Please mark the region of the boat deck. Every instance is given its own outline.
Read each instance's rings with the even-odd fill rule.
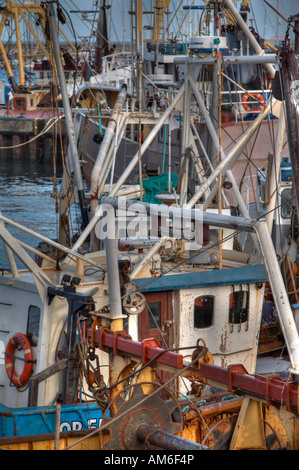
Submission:
[[[152,275],[148,269],[141,271],[136,278],[131,280],[138,286],[142,286],[144,282],[150,279],[158,281],[150,284],[149,290],[166,290],[178,288],[176,284],[181,285],[181,275],[186,275],[186,285],[192,286],[195,282],[196,285],[204,285],[211,282],[217,284],[240,281],[245,276],[247,282],[259,281],[263,282],[268,279],[264,265],[256,264],[249,264],[227,260],[223,260],[223,269],[211,264],[200,264],[194,265],[187,262],[187,260],[179,263],[169,262],[163,262],[160,271]],[[85,263],[83,271],[78,272],[76,264],[71,261],[71,264],[63,263],[58,270],[55,266],[42,268],[43,272],[50,285],[60,286],[63,274],[67,274],[73,277],[79,277],[81,280],[80,285],[97,284],[105,279],[105,273],[100,266],[107,270],[106,258],[102,251],[97,253],[91,253],[85,256],[97,264],[97,266]],[[22,268],[19,272],[19,281],[30,284],[34,284],[34,279],[31,271]],[[7,282],[7,277],[12,277],[9,271],[0,274],[0,283]],[[235,268],[233,277],[229,276],[229,281],[226,273],[231,268]],[[119,252],[119,255],[124,255],[124,252]]]

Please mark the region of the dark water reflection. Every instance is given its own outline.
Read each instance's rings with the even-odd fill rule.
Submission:
[[[58,215],[56,212],[56,201],[52,196],[55,191],[55,180],[59,192],[61,177],[61,168],[56,169],[57,177],[55,178],[55,171],[51,163],[40,163],[32,162],[28,163],[20,162],[0,161],[0,210],[2,215],[39,233],[49,238],[54,239],[58,239]],[[7,230],[14,236],[31,246],[35,248],[39,241],[30,235],[23,232],[16,228],[6,225]],[[2,239],[0,239],[0,268],[9,268]],[[25,267],[16,259],[19,268]]]

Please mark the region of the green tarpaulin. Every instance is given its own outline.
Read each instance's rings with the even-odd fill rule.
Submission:
[[[168,193],[168,173],[166,172],[159,176],[155,176],[147,177],[142,180],[143,187],[145,192],[143,199],[144,202],[153,203],[159,203],[159,200],[154,197],[157,195],[163,193]],[[171,192],[175,188],[178,180],[178,175],[174,173],[171,173]]]

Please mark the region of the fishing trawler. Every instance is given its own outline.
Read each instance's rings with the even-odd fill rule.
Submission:
[[[72,247],[48,239],[1,216],[0,234],[6,248],[11,270],[0,275],[1,350],[1,449],[36,449],[171,450],[296,448],[296,427],[285,424],[296,421],[298,413],[298,366],[299,341],[296,323],[296,305],[291,304],[271,236],[272,226],[268,219],[251,218],[229,171],[234,158],[248,142],[257,126],[274,106],[274,98],[251,124],[227,156],[221,150],[220,142],[214,143],[222,157],[210,174],[206,175],[190,197],[187,166],[179,173],[180,183],[154,193],[153,199],[144,200],[143,178],[137,184],[127,184],[127,179],[165,123],[169,124],[173,110],[183,109],[184,149],[194,142],[188,132],[194,116],[185,101],[192,98],[204,116],[205,110],[192,77],[194,64],[186,59],[186,80],[172,102],[156,120],[154,127],[117,181],[91,193],[91,215],[87,217],[86,192],[82,184],[82,178],[67,96],[63,92],[66,121],[69,125],[69,162],[75,183],[82,216],[83,231]],[[110,173],[114,158],[106,158],[115,133],[115,121],[122,112],[126,89],[120,91],[101,145],[101,159],[108,167],[99,167],[100,177]],[[42,251],[33,250],[38,262],[34,261],[16,239],[11,236],[4,224],[25,230],[44,242]],[[228,176],[241,213],[234,216],[221,202],[222,172]],[[217,205],[199,208],[196,204],[214,191],[219,191]],[[49,20],[55,49],[54,3],[48,3]],[[23,260],[26,270],[17,270],[14,255]],[[61,206],[65,205],[69,189],[63,188]],[[265,214],[274,201],[263,198]],[[241,241],[251,247],[251,251],[239,250]],[[275,163],[280,165],[280,152],[275,155]],[[282,361],[274,352],[278,350],[284,354]],[[275,105],[282,108],[283,100]]]

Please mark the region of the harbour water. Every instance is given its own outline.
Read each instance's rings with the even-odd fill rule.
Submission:
[[[2,215],[18,223],[51,239],[57,239],[58,229],[58,215],[56,211],[56,201],[54,196],[56,188],[59,190],[61,179],[61,174],[58,169],[58,176],[56,176],[52,164],[46,163],[4,161],[1,157],[0,151],[0,210]],[[39,241],[30,235],[23,232],[18,229],[7,224],[6,227],[13,236],[35,248]],[[0,238],[0,270],[10,268],[6,258],[5,249],[2,241]],[[17,265],[19,269],[25,268],[16,257]]]

